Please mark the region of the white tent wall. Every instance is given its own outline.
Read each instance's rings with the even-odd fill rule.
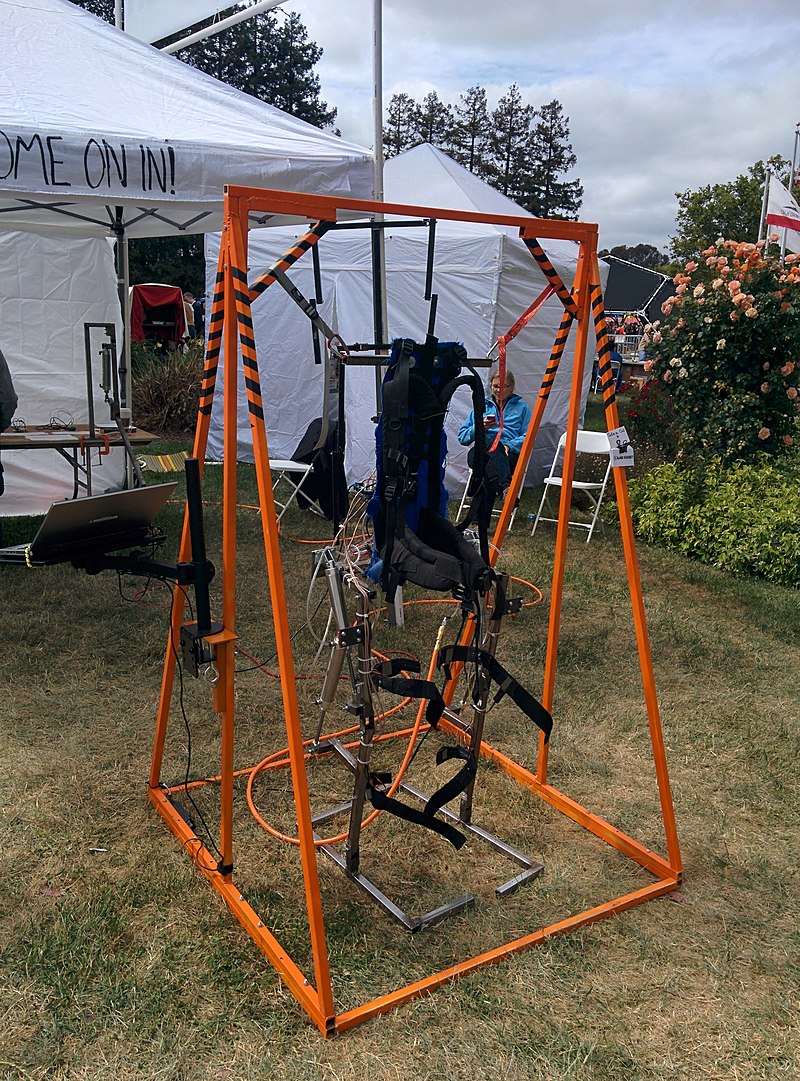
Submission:
[[[563,305],[556,296],[551,296],[536,315],[508,345],[507,366],[515,375],[517,392],[533,406],[549,362],[556,334],[564,313]],[[560,436],[566,430],[572,380],[576,329],[574,325],[554,380],[536,440],[526,480],[527,484],[541,484],[550,467]],[[505,236],[503,240],[502,273],[500,277],[496,313],[496,334],[507,333],[521,314],[520,299],[530,279],[532,256],[524,245],[516,239]],[[568,288],[572,286],[577,268],[577,245],[564,241],[548,241],[545,245],[548,255]],[[590,385],[595,347],[595,339],[592,331],[584,363],[580,410],[581,425]],[[536,269],[536,290],[544,287],[545,279]],[[601,285],[605,284],[607,273],[600,267]]]
[[[323,412],[323,369],[313,362],[310,321],[276,283],[253,303],[252,309],[270,452],[274,458],[291,457],[309,423]],[[448,246],[447,252],[437,264],[433,287],[439,295],[435,332],[444,340],[462,340],[471,356],[485,356],[492,340],[491,307],[485,300],[485,281],[496,277],[500,246],[498,236],[489,237],[489,241],[465,237]],[[319,243],[323,300],[319,310],[326,322],[335,327],[346,341],[373,341],[372,274],[369,230],[329,234]],[[386,234],[386,248],[389,337],[424,338],[430,305],[424,298],[427,233],[423,228],[417,238],[407,228]],[[360,480],[374,471],[375,372],[372,367],[347,367],[345,400],[347,437],[345,464],[349,481]],[[252,279],[292,245],[301,232],[283,229],[251,234],[248,248]],[[239,457],[253,461],[246,398],[241,382],[238,389]],[[209,435],[209,456],[222,455],[221,388],[218,383]],[[307,298],[313,295],[313,268],[309,254],[290,271],[290,278]],[[219,236],[207,237],[207,274],[210,289],[216,270]],[[469,408],[466,392],[460,392],[451,409],[448,432],[457,418],[460,425]],[[449,439],[457,460],[465,457],[453,434]],[[464,467],[456,466],[450,482],[464,475]]]
[[[546,285],[545,277],[523,243],[500,230],[468,224],[437,233],[433,288],[438,297],[435,332],[441,340],[462,341],[471,357],[486,358],[499,333],[506,333]],[[323,370],[313,362],[310,322],[276,282],[254,302],[252,310],[270,453],[275,458],[290,458],[309,424],[323,409]],[[322,316],[347,342],[372,341],[372,285],[369,231],[329,232],[318,244],[324,301],[320,308]],[[386,253],[389,338],[408,337],[423,341],[429,318],[429,303],[424,299],[427,230],[386,229]],[[348,482],[360,481],[374,470],[375,373],[370,367],[347,367],[345,404],[347,433],[345,463]],[[507,362],[516,375],[518,391],[532,404],[538,392],[563,312],[560,301],[552,296],[509,346]],[[539,484],[549,467],[560,434],[565,431],[574,357],[568,345],[540,427],[527,482]],[[448,455],[447,484],[453,494],[461,493],[467,477],[466,448],[457,443],[457,431],[472,406],[467,390],[454,396],[447,418]],[[249,261],[251,282],[294,244],[303,231],[282,229],[250,234]],[[577,246],[569,242],[548,242],[547,251],[569,288],[572,284],[577,263]],[[242,460],[253,461],[246,397],[240,380],[238,391],[238,454]],[[290,271],[289,277],[305,297],[314,296],[312,257],[306,254]],[[222,457],[221,388],[218,383],[209,436],[209,456]],[[215,277],[220,239],[217,234],[206,239],[207,282],[210,290]],[[591,374],[591,352],[585,364],[581,410],[585,405]]]
[[[88,412],[84,334],[84,322],[114,323],[119,344],[122,330],[112,248],[108,240],[100,238],[70,239],[34,233],[0,232],[0,346],[8,362],[19,401],[16,416],[30,425],[47,424],[53,415],[79,424],[88,422]],[[0,500],[0,516],[43,514],[52,502],[72,496],[73,470],[56,450],[41,449],[26,451],[4,450],[5,493]],[[99,458],[94,450],[93,487],[95,493],[120,486],[124,477],[124,459],[121,450]],[[95,363],[93,402],[97,423],[109,422],[110,413],[99,386],[99,363]]]

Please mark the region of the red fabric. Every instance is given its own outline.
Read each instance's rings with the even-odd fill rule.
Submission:
[[[183,297],[180,289],[174,286],[154,284],[132,286],[130,322],[132,341],[158,340],[167,343],[181,341],[185,334],[185,323]]]
[[[794,231],[800,231],[800,219],[794,218],[789,216],[775,213],[771,213],[766,215],[766,223],[777,227],[784,228]]]

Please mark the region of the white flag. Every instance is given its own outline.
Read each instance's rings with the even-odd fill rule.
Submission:
[[[800,206],[790,193],[775,176],[770,175],[766,221],[767,225],[786,230],[785,246],[789,250],[796,253],[800,253]]]

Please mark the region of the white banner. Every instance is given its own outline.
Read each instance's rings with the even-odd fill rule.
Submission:
[[[234,5],[218,0],[125,0],[125,31],[147,44],[164,39]]]
[[[99,132],[93,135],[78,133],[57,134],[51,131],[14,128],[0,129],[0,181],[3,189],[67,195],[74,192],[135,198],[156,192],[163,196],[186,197],[181,156],[183,148],[165,140],[148,140],[124,139]]]

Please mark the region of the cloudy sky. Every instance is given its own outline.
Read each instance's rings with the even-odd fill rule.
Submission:
[[[454,103],[471,85],[485,86],[490,106],[516,81],[525,101],[537,107],[557,97],[569,118],[572,144],[579,161],[575,172],[585,187],[581,218],[599,223],[601,247],[646,242],[665,250],[674,231],[677,191],[732,180],[756,160],[778,153],[791,158],[796,123],[800,120],[800,0],[699,0],[647,3],[642,0],[579,0],[563,5],[528,0],[383,0],[384,108],[393,93],[405,92],[418,100],[434,89],[445,102]],[[325,50],[319,69],[323,98],[339,109],[338,124],[345,138],[372,146],[372,0],[287,0],[286,7],[298,11],[312,38]]]

